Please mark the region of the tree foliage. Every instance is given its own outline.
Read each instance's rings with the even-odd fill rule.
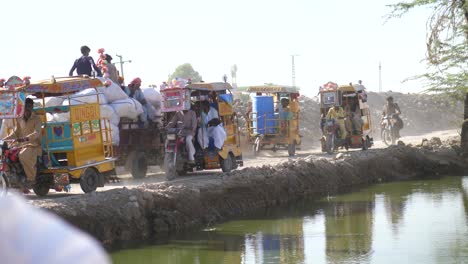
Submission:
[[[428,72],[422,75],[412,77],[426,80],[427,91],[434,92],[443,92],[460,99],[468,92],[468,0],[415,0],[408,2],[402,2],[389,6],[393,9],[387,18],[398,18],[414,8],[423,6],[431,8],[432,12],[427,22],[426,55],[426,60],[428,63]]]
[[[174,79],[177,77],[183,78],[186,79],[191,79],[193,83],[194,82],[198,82],[202,80],[202,76],[196,71],[195,71],[190,63],[186,63],[177,67],[172,75],[169,76],[170,80]]]

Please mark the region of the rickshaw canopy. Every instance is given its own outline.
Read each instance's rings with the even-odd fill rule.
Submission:
[[[195,90],[206,91],[221,91],[228,90],[232,89],[232,87],[229,83],[219,82],[215,82],[211,83],[192,83],[186,86],[185,89]]]
[[[95,88],[100,87],[105,85],[99,79],[83,77],[64,77],[62,78],[52,78],[48,80],[44,80],[21,85],[0,90],[0,92],[22,92],[26,94],[32,94],[38,97],[59,96],[61,95],[75,93],[84,90],[88,88]]]
[[[295,87],[291,86],[271,85],[264,85],[262,86],[251,86],[247,87],[246,92],[255,92],[274,93],[299,93],[299,89]]]

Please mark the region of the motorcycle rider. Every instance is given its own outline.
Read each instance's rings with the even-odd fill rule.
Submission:
[[[345,125],[345,116],[346,116],[345,112],[341,106],[337,103],[335,103],[334,107],[331,107],[328,112],[326,116],[326,119],[333,119],[339,125],[341,134],[341,138],[342,140],[346,139],[347,135],[347,133]]]
[[[381,121],[382,128],[386,127],[385,126],[384,119],[387,116],[391,116],[391,117],[396,119],[397,121],[395,125],[396,131],[396,137],[400,139],[400,135],[399,130],[403,128],[403,122],[401,118],[398,116],[402,113],[397,103],[394,103],[393,98],[394,97],[390,96],[386,98],[386,103],[383,108],[382,116]]]
[[[42,148],[41,143],[42,137],[41,118],[34,113],[33,112],[33,107],[34,101],[30,98],[26,98],[23,117],[16,119],[16,126],[10,135],[6,136],[4,140],[13,139],[21,143],[25,143],[19,153],[19,159],[26,175],[26,183],[24,187],[28,189],[35,183],[36,175],[36,169],[37,157],[42,154]]]
[[[193,142],[193,138],[196,132],[197,126],[198,125],[196,113],[192,109],[188,110],[179,111],[174,115],[169,123],[168,122],[167,128],[172,128],[177,127],[183,129],[183,134],[185,138],[186,147],[188,151],[188,163],[195,163],[194,157],[195,153],[195,150]]]

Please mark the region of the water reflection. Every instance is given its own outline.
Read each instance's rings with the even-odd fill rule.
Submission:
[[[317,202],[304,202],[288,208],[279,208],[268,212],[260,217],[228,222],[215,227],[215,231],[197,232],[176,236],[166,243],[135,250],[127,250],[114,253],[112,257],[115,263],[395,263],[458,263],[468,259],[468,177],[447,177],[439,180],[415,181],[377,185],[357,192],[330,198]]]

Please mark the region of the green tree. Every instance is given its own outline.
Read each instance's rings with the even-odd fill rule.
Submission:
[[[186,63],[177,67],[173,74],[171,76],[170,74],[170,79],[169,81],[178,77],[186,79],[191,79],[193,83],[194,82],[198,82],[202,80],[202,76],[196,71],[195,71],[190,63]]]
[[[408,2],[401,2],[389,6],[393,9],[388,18],[398,18],[405,14],[412,9],[418,7],[428,7],[432,8],[432,12],[427,22],[426,59],[428,66],[428,72],[422,75],[413,77],[423,79],[427,81],[427,92],[442,92],[459,100],[465,97],[464,118],[465,120],[462,126],[461,141],[461,145],[464,153],[468,155],[468,0],[413,0]]]

